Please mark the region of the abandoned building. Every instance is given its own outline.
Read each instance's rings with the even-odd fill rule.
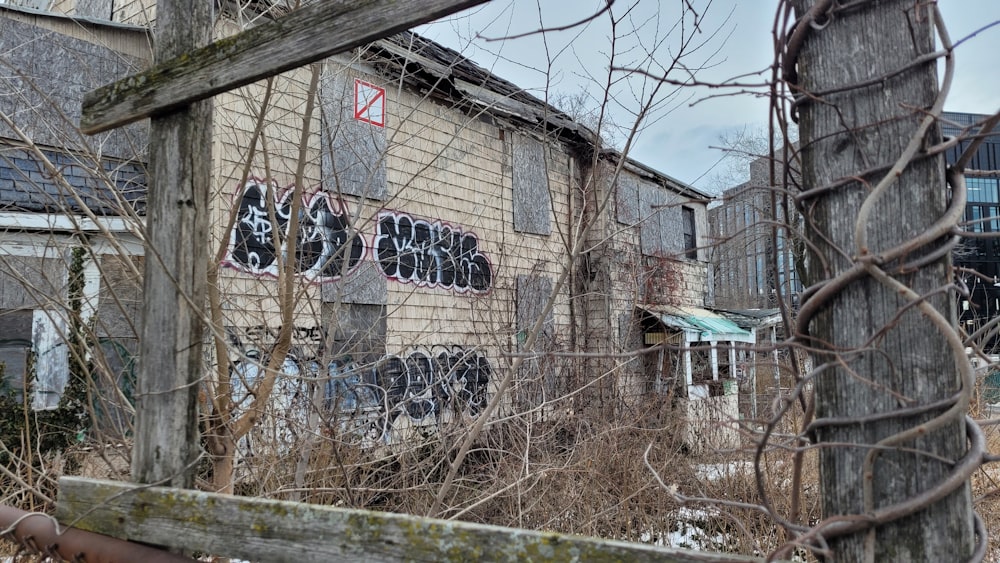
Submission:
[[[286,258],[294,262],[293,350],[284,361],[274,408],[283,410],[282,439],[294,440],[292,425],[320,394],[326,412],[341,413],[339,430],[359,433],[368,441],[389,443],[448,421],[477,415],[516,356],[525,358],[509,396],[509,409],[546,413],[626,412],[651,399],[683,402],[688,418],[714,421],[723,445],[738,439],[728,421],[738,417],[734,381],[744,378],[756,328],[713,311],[706,194],[603,146],[599,138],[567,115],[451,50],[411,33],[405,33],[215,98],[210,254],[217,257],[218,324],[225,333],[229,362],[235,404],[244,405],[282,326],[281,265]],[[8,79],[0,109],[9,120],[0,131],[0,355],[6,383],[16,392],[31,383],[35,408],[53,408],[68,377],[70,332],[89,330],[88,360],[122,411],[136,363],[136,330],[141,321],[143,244],[145,124],[86,140],[74,132],[83,93],[149,65],[149,3],[63,0],[50,12],[0,5],[0,50],[19,70]],[[245,14],[222,11],[215,33],[223,37],[246,25]],[[317,107],[303,136],[306,101],[314,93]],[[313,71],[320,75],[315,93],[309,90]]]

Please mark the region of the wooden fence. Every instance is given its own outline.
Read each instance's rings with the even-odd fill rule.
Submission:
[[[253,561],[302,563],[342,561],[541,561],[616,561],[679,563],[712,562],[733,563],[763,560],[744,556],[666,548],[651,545],[405,515],[209,493],[187,489],[145,486],[128,483],[63,476],[60,480],[56,517],[61,523],[123,539],[179,549],[187,552],[248,559]]]

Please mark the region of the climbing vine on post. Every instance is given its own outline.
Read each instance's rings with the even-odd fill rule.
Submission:
[[[968,479],[982,461],[981,433],[967,416],[973,381],[963,342],[952,324],[955,288],[952,282],[950,251],[956,241],[952,232],[964,208],[964,180],[952,173],[948,198],[938,125],[951,70],[949,65],[939,93],[935,69],[938,58],[951,56],[951,46],[934,4],[902,0],[843,4],[827,0],[795,0],[798,19],[788,38],[784,69],[800,120],[803,192],[797,197],[809,239],[808,281],[797,323],[797,337],[812,349],[816,367],[808,376],[815,385],[815,418],[807,429],[820,447],[820,482],[825,520],[799,537],[837,561],[923,561],[966,560],[975,552],[974,523]],[[936,27],[945,50],[934,52]]]

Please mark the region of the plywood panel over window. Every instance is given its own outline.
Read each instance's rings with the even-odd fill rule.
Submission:
[[[386,309],[385,305],[367,305],[342,303],[338,306],[325,303],[323,312],[325,329],[328,340],[327,344],[328,350],[332,355],[331,359],[346,362],[370,363],[376,361],[386,353],[386,334],[387,330]]]
[[[512,155],[513,213],[514,229],[519,232],[543,235],[551,235],[551,224],[550,211],[552,207],[548,184],[544,145],[538,141],[522,135],[514,135]]]
[[[684,250],[683,243],[684,239],[682,209],[673,195],[663,187],[647,182],[640,182],[638,188],[640,222],[640,242],[642,254],[656,256],[679,257]]]
[[[383,200],[388,196],[386,177],[385,153],[387,144],[385,131],[386,93],[371,79],[357,76],[345,69],[331,65],[324,73],[320,88],[320,95],[323,123],[321,138],[323,188],[332,192]]]
[[[639,180],[633,176],[626,174],[621,174],[617,181],[616,200],[616,218],[618,222],[628,225],[634,225],[639,222],[640,218],[639,205]]]
[[[339,303],[378,305],[386,305],[388,297],[387,279],[377,264],[370,260],[362,260],[354,270],[350,272],[342,279],[323,284],[321,288],[322,301],[329,303]]]
[[[39,308],[53,303],[64,303],[67,297],[67,258],[45,258],[7,255],[9,256],[0,256],[0,309]],[[46,250],[50,256],[58,255],[61,251],[57,249]]]
[[[141,273],[144,268],[143,257],[123,257],[115,255],[103,255],[101,259],[101,281],[98,301],[101,305],[98,310],[94,329],[99,338],[109,338],[117,340],[135,340],[142,321],[142,279],[136,272]],[[131,260],[134,264],[128,265],[125,260]]]
[[[67,133],[80,120],[81,110],[80,100],[83,93],[139,70],[145,64],[139,59],[92,42],[56,33],[39,26],[2,16],[0,20],[0,50],[3,54],[5,69],[0,75],[0,111],[11,117],[21,131],[37,145],[61,146],[73,137]],[[130,159],[143,150],[147,140],[147,123],[137,123],[95,136],[91,146],[100,147],[101,155]],[[0,124],[0,136],[16,139],[21,137],[6,124]],[[8,69],[29,69],[24,76]]]
[[[553,282],[548,276],[530,275],[518,275],[516,282],[516,317],[519,341],[531,330],[541,315],[552,293]],[[553,331],[554,319],[550,310],[542,326],[542,336],[551,336]]]
[[[26,373],[29,355],[32,345],[31,339],[32,315],[32,310],[16,310],[0,309],[0,371],[2,371],[2,380],[0,380],[0,392],[12,392],[17,399],[21,399],[21,395],[26,383]]]

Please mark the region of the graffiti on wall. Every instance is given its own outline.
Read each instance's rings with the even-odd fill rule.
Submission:
[[[328,430],[348,437],[353,436],[368,444],[387,444],[395,442],[406,428],[417,428],[425,433],[434,431],[438,424],[464,415],[475,416],[482,412],[488,398],[488,386],[493,374],[492,367],[485,355],[475,350],[458,346],[437,346],[430,349],[414,350],[402,355],[384,355],[376,361],[362,362],[346,357],[324,362],[297,348],[288,354],[281,367],[269,407],[273,415],[264,432],[283,452],[293,447],[299,435],[310,431],[306,426],[311,409],[320,409]],[[248,350],[231,370],[233,401],[239,411],[248,407],[253,401],[253,391],[264,375],[263,365],[268,360],[256,350]],[[255,449],[248,439],[239,445],[244,455]],[[315,398],[322,396],[321,404],[315,404]]]
[[[350,227],[347,216],[339,202],[326,191],[304,196],[299,213],[299,224],[295,248],[295,272],[316,282],[333,281],[355,268],[365,253],[364,239]],[[229,250],[225,264],[251,273],[278,276],[278,253],[284,251],[291,218],[293,190],[287,190],[279,196],[276,187],[252,179],[245,186],[239,201],[236,221],[230,234]]]
[[[460,292],[484,292],[490,289],[493,279],[490,261],[479,249],[479,241],[475,235],[439,221],[433,222],[422,219],[416,219],[407,214],[394,212],[381,212],[379,216],[376,234],[372,246],[375,259],[386,276],[392,279],[428,287],[439,287]]]
[[[492,368],[485,356],[476,351],[458,346],[440,346],[430,350],[416,350],[400,356],[387,355],[371,366],[363,367],[353,363],[343,364],[338,378],[331,369],[331,385],[328,389],[327,398],[333,408],[342,413],[370,413],[372,407],[379,406],[379,416],[369,430],[369,437],[388,443],[393,429],[401,425],[420,426],[433,425],[447,417],[465,414],[476,417],[486,405],[488,383],[492,375]]]
[[[444,222],[416,218],[404,213],[384,211],[379,213],[372,245],[373,258],[385,276],[396,281],[459,292],[482,293],[490,290],[493,280],[492,263],[482,251],[476,235]],[[317,283],[336,281],[356,267],[366,254],[366,240],[350,226],[347,213],[335,196],[326,191],[303,196],[295,254],[295,272]],[[278,276],[279,257],[284,251],[290,223],[293,190],[285,190],[280,196],[275,186],[250,179],[239,196],[236,221],[230,233],[228,252],[223,264],[252,274]]]

